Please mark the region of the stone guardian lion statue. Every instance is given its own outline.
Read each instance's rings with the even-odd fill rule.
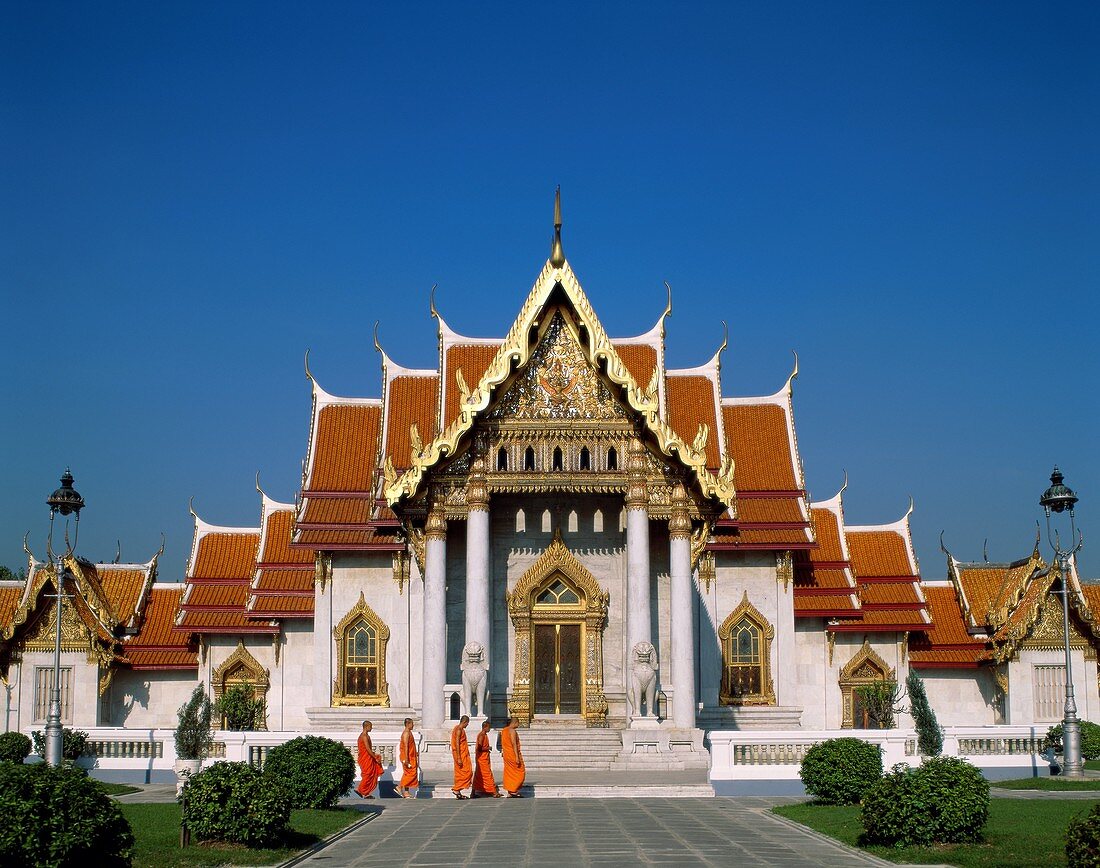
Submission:
[[[640,717],[656,717],[657,654],[654,646],[648,642],[638,642],[632,650],[632,659],[630,689],[628,694],[633,715]]]
[[[483,645],[475,641],[466,644],[463,649],[461,666],[462,676],[462,699],[463,711],[470,716],[487,716],[486,695],[488,680],[488,668]],[[474,704],[475,699],[477,711],[475,715]]]

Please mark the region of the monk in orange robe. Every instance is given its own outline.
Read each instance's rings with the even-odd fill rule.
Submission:
[[[469,798],[461,791],[472,786],[472,771],[469,747],[466,732],[469,719],[468,715],[463,715],[458,724],[452,730],[450,742],[451,750],[454,763],[454,783],[452,792],[457,799],[464,800]]]
[[[475,753],[476,764],[474,769],[472,791],[472,798],[476,798],[480,795],[500,798],[504,795],[499,792],[495,783],[490,760],[491,750],[489,738],[491,723],[487,720],[482,723],[481,730],[476,740]]]
[[[520,742],[516,728],[517,720],[511,716],[502,732],[502,753],[504,765],[503,787],[510,797],[521,798],[520,789],[524,783],[526,771],[520,747]]]
[[[364,721],[362,731],[358,739],[358,763],[361,774],[361,780],[355,792],[362,798],[373,799],[373,792],[377,787],[379,778],[383,771],[382,756],[374,751],[370,733],[372,729],[371,721]]]
[[[401,735],[399,757],[402,764],[403,772],[397,791],[402,798],[416,798],[409,790],[419,790],[419,772],[418,751],[413,733],[413,718],[404,718],[404,729]]]

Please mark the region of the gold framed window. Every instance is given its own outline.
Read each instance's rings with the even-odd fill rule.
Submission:
[[[333,631],[337,646],[337,674],[333,691],[333,705],[366,705],[389,706],[389,700],[385,666],[389,629],[367,603],[362,592],[359,601],[344,617]]]
[[[746,590],[742,601],[721,625],[718,633],[722,649],[723,667],[720,691],[720,702],[725,705],[775,705],[776,699],[770,672],[770,647],[775,629],[749,601]]]
[[[865,640],[862,647],[841,671],[839,681],[842,697],[842,728],[877,728],[860,692],[860,688],[869,687],[877,683],[893,683],[895,679],[894,671],[870,646],[869,641]]]

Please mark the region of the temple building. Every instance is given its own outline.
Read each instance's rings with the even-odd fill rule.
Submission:
[[[852,526],[845,519],[844,489],[825,501],[810,502],[800,456],[792,403],[796,367],[772,395],[728,397],[738,377],[722,365],[723,343],[703,365],[676,369],[665,358],[665,331],[672,299],[647,333],[611,338],[563,253],[559,209],[552,251],[504,337],[475,339],[452,331],[432,301],[439,364],[427,370],[405,368],[379,347],[382,375],[373,397],[339,397],[325,390],[306,368],[312,400],[301,485],[294,502],[277,502],[258,489],[258,512],[235,527],[212,526],[194,513],[194,535],[183,583],[159,581],[157,554],[144,564],[92,564],[71,556],[69,596],[62,601],[63,721],[74,727],[171,728],[179,705],[199,683],[214,697],[241,683],[265,702],[267,731],[351,731],[367,715],[383,730],[413,715],[429,744],[459,715],[518,718],[523,727],[610,731],[623,750],[644,741],[671,763],[706,762],[703,733],[718,730],[836,730],[874,726],[860,688],[920,672],[941,724],[1054,723],[1062,715],[1061,575],[1034,552],[1016,563],[963,563],[947,554],[947,581],[922,581],[911,538],[908,511],[877,526]],[[0,670],[7,690],[5,728],[31,731],[44,725],[54,646],[54,568],[29,554],[26,581],[0,585]],[[1080,716],[1098,719],[1096,588],[1081,584],[1075,573],[1067,577]]]

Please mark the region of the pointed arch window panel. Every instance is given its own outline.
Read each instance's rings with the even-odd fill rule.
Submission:
[[[365,601],[365,595],[361,592],[359,601],[344,617],[334,630],[338,656],[337,675],[333,690],[333,706],[389,706],[388,688],[385,666],[389,629]]]
[[[723,667],[720,690],[720,702],[724,705],[776,705],[776,699],[770,669],[770,648],[775,629],[749,601],[746,590],[741,603],[723,622],[718,633],[722,649],[722,663]]]
[[[865,639],[862,646],[840,673],[839,681],[842,697],[842,728],[872,729],[887,728],[868,704],[864,691],[877,685],[890,690],[896,687],[894,669],[871,648],[869,641]]]

